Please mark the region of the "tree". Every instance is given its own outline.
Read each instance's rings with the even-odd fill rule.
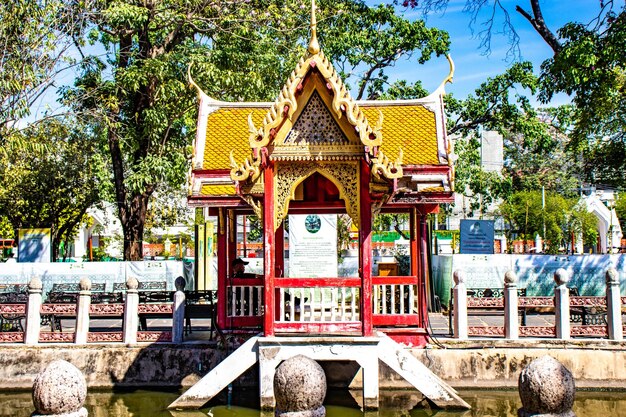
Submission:
[[[65,90],[64,99],[78,111],[99,117],[99,126],[105,134],[113,171],[114,194],[124,234],[124,258],[130,260],[142,258],[141,245],[149,201],[158,188],[165,184],[176,186],[183,182],[186,175],[195,116],[194,93],[185,86],[187,64],[192,64],[198,82],[209,95],[228,100],[267,100],[275,97],[303,49],[288,53],[306,37],[310,12],[295,1],[262,1],[242,2],[159,0],[123,2],[104,0],[90,2],[86,13],[88,38],[100,44],[106,51],[106,60],[88,56],[82,63],[82,74],[73,88]],[[396,60],[418,49],[423,50],[422,59],[447,51],[447,39],[443,32],[425,29],[424,24],[411,24],[395,17],[391,7],[367,8],[362,1],[344,0],[339,2],[322,1],[320,25],[328,25],[325,50],[331,59],[341,57],[357,66],[359,62],[375,67],[376,77],[372,76],[359,85],[360,90],[379,91],[384,88],[384,70]],[[345,41],[360,42],[359,47],[339,49],[334,36],[342,36]],[[367,61],[366,56],[374,56],[385,52],[384,62]],[[366,48],[364,53],[353,59],[352,54],[360,47]],[[399,28],[389,33],[387,38],[379,35],[387,28]],[[369,25],[361,32],[360,19],[366,19]],[[344,11],[332,20],[324,16]]]
[[[564,92],[571,96],[574,106],[569,108],[572,114],[572,128],[569,134],[572,142],[569,146],[574,156],[584,155],[584,178],[591,182],[601,182],[622,188],[626,180],[626,158],[626,137],[624,132],[626,123],[626,62],[622,52],[626,39],[626,5],[610,0],[599,0],[597,14],[586,24],[570,22],[555,32],[544,19],[539,0],[528,0],[529,10],[517,4],[514,10],[525,18],[553,51],[553,56],[545,60],[541,67],[539,98],[545,103],[549,102],[555,94]],[[510,20],[509,11],[504,1],[467,0],[464,10],[470,14],[470,28],[475,26],[486,9],[490,9],[486,19],[480,22],[485,28],[479,32],[480,47],[489,53],[491,37],[494,33],[494,24],[498,15],[503,19],[502,33],[510,39],[511,56],[518,57],[520,48],[518,35]],[[418,7],[425,13],[446,10],[449,0],[402,0],[404,7]]]
[[[545,193],[545,206],[541,191],[520,191],[515,193],[505,202],[500,205],[499,210],[501,215],[509,225],[509,232],[525,240],[533,240],[537,235],[542,236],[546,244],[545,251],[552,254],[558,253],[562,248],[567,248],[571,236],[582,235],[585,244],[595,244],[597,237],[597,232],[596,228],[597,220],[594,215],[590,213],[574,198],[568,199],[558,194],[549,192]]]
[[[419,83],[409,87],[405,81],[390,83],[386,70],[395,65],[399,60],[410,59],[419,52],[418,62],[422,64],[431,59],[432,55],[440,56],[448,52],[450,44],[447,32],[434,28],[427,28],[424,21],[418,20],[412,22],[396,14],[395,8],[390,5],[379,5],[375,7],[367,7],[362,1],[346,2],[346,8],[334,18],[327,29],[322,30],[320,38],[324,45],[324,51],[335,63],[344,81],[350,82],[352,77],[358,73],[356,82],[357,90],[353,95],[355,99],[376,99],[386,92],[386,98],[411,98],[423,96],[424,91]]]
[[[0,3],[0,149],[9,134],[15,130],[18,122],[30,114],[31,106],[52,86],[58,74],[66,69],[73,63],[66,53],[73,43],[72,35],[81,27],[80,17],[74,4],[60,0],[13,0]]]
[[[73,119],[67,120],[48,119],[6,138],[5,152],[0,155],[0,165],[7,167],[0,181],[0,217],[7,218],[13,229],[52,227],[53,260],[57,260],[59,244],[72,240],[88,208],[100,201],[102,189],[101,185],[106,182],[106,169],[92,132]],[[30,142],[40,143],[42,147],[24,151],[22,144]]]

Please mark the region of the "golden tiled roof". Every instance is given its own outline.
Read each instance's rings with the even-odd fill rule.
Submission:
[[[236,194],[234,185],[206,185],[206,184],[201,187],[200,195],[207,196],[231,196]]]
[[[396,158],[401,147],[403,152],[403,165],[439,164],[437,153],[438,144],[436,130],[435,114],[424,107],[416,105],[406,106],[361,106],[362,110],[370,122],[378,119],[380,110],[383,115],[383,122],[382,129],[383,137],[381,149],[391,158]]]
[[[362,110],[370,122],[378,120],[380,110],[383,114],[383,141],[381,149],[391,158],[396,158],[401,147],[403,152],[403,165],[439,164],[437,153],[437,141],[435,117],[434,113],[419,105],[404,105],[390,106],[360,105]],[[251,112],[254,125],[260,125],[268,111],[269,107],[251,107],[221,108],[209,115],[207,125],[207,135],[204,156],[203,169],[230,169],[230,161],[229,156],[232,149],[235,160],[240,161],[250,155],[249,135],[247,118]]]
[[[230,161],[229,156],[232,149],[235,160],[240,161],[245,159],[251,152],[248,137],[249,137],[247,117],[252,113],[252,120],[256,125],[260,125],[268,111],[269,106],[264,108],[254,108],[250,107],[244,108],[221,108],[208,115],[206,145],[205,143],[203,168],[208,170],[217,169],[225,169],[230,170]]]

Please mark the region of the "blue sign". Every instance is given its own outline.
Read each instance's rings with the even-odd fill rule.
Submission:
[[[460,254],[494,254],[494,220],[461,220],[460,227]]]

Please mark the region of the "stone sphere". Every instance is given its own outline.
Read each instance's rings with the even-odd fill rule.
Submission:
[[[455,283],[456,284],[465,283],[466,279],[466,275],[464,271],[459,269],[457,270],[455,270],[453,274],[453,279]]]
[[[325,410],[323,403],[326,393],[327,387],[325,374],[321,366],[315,361],[303,355],[297,355],[285,361],[277,368],[274,380],[274,387],[276,403],[276,416],[303,417],[325,417]]]
[[[560,268],[555,271],[554,276],[555,283],[560,286],[561,285],[567,284],[570,280],[570,275],[564,268]]]
[[[128,277],[126,281],[126,285],[127,289],[132,290],[137,290],[139,286],[139,282],[138,282],[137,278],[131,276],[129,277]]]
[[[75,366],[68,362],[63,360],[55,360],[49,364],[45,369],[38,374],[34,381],[32,394],[34,406],[36,410],[35,415],[39,414],[44,415],[86,415],[86,409],[82,408],[87,392],[87,387],[85,378],[81,372]]]
[[[505,284],[512,284],[517,283],[518,279],[517,276],[514,271],[510,271],[510,270],[506,272],[504,276],[504,280]]]
[[[544,356],[534,360],[521,371],[518,381],[518,388],[523,407],[517,412],[520,417],[539,415],[568,416],[575,416],[571,410],[574,401],[575,391],[575,383],[571,372],[557,360],[549,356]]]

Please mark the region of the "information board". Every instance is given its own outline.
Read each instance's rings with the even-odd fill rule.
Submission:
[[[494,221],[490,220],[461,220],[460,225],[460,254],[494,254]]]
[[[337,248],[337,215],[319,215],[314,214],[310,215],[289,215],[289,276],[302,278],[317,277],[336,277],[338,273]]]

